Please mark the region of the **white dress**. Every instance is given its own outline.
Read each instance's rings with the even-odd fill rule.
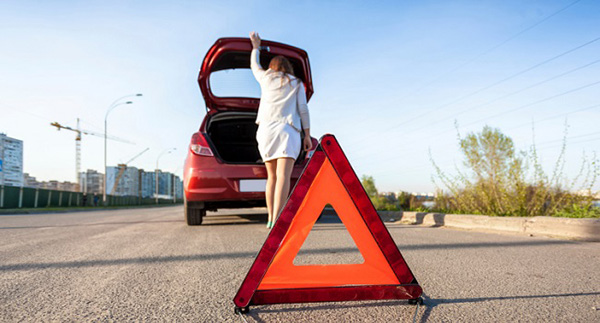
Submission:
[[[258,143],[258,148],[263,162],[279,158],[289,157],[295,159],[299,156],[301,147],[301,134],[289,124],[275,121],[260,123],[256,134],[256,138]]]
[[[284,157],[296,159],[300,153],[301,146],[301,131],[310,127],[305,89],[301,80],[289,75],[269,69],[265,71],[259,65],[259,50],[253,49],[251,56],[251,68],[255,77],[261,86],[261,99],[256,121],[259,126],[256,135],[259,150],[263,162]]]

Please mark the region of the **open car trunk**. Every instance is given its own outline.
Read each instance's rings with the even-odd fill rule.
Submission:
[[[256,132],[258,127],[255,123],[256,113],[250,112],[222,112],[214,115],[209,119],[206,128],[206,132],[211,142],[217,156],[225,163],[240,164],[259,164],[263,163],[258,149],[258,144],[256,140]],[[298,159],[297,157],[296,163],[302,162],[306,153],[302,150]]]
[[[208,111],[244,111],[257,112],[260,101],[258,97],[241,97],[234,93],[222,97],[213,92],[213,88],[210,83],[212,73],[226,70],[245,69],[250,69],[250,57],[252,49],[250,38],[219,38],[209,50],[203,61],[198,78],[198,82]],[[307,52],[299,48],[285,44],[266,40],[261,40],[260,63],[266,70],[272,57],[281,55],[287,58],[293,66],[295,76],[301,79],[305,87],[307,100],[309,101],[313,93],[313,87],[309,61]]]

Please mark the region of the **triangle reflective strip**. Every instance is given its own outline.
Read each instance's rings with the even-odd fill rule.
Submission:
[[[390,299],[415,299],[421,295],[422,290],[404,260],[340,147],[333,135],[324,135],[293,190],[279,218],[260,251],[234,299],[236,306],[243,307],[253,304],[264,304],[330,301]],[[363,264],[321,265],[294,265],[293,260],[304,242],[324,206],[329,203],[338,211],[338,215],[345,225],[365,260]]]

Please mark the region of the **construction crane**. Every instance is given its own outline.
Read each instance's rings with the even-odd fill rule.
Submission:
[[[119,170],[110,193],[112,195],[114,195],[118,186],[120,180],[123,174],[126,169],[128,164],[140,156],[144,153],[150,149],[146,147],[146,149],[136,155],[124,164],[118,164],[118,166]]]
[[[82,134],[96,136],[104,138],[104,134],[96,133],[88,130],[84,130],[80,129],[79,121],[80,122],[79,118],[77,118],[77,128],[72,128],[67,126],[63,126],[57,122],[52,122],[51,125],[55,127],[59,130],[64,129],[76,132],[76,136],[75,140],[76,144],[76,182],[80,187],[80,179],[81,157],[81,142]],[[134,144],[134,143],[117,137],[111,136],[107,136],[107,139],[109,139],[126,143]]]

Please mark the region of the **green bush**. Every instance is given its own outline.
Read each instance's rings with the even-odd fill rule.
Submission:
[[[559,217],[582,218],[600,218],[600,208],[594,206],[590,204],[587,205],[583,204],[574,204],[567,207],[553,214],[553,216]]]
[[[516,152],[511,138],[503,134],[497,129],[487,126],[479,133],[470,133],[464,138],[459,138],[460,148],[465,158],[464,163],[466,171],[457,170],[457,175],[447,175],[431,160],[436,170],[435,183],[446,190],[439,189],[436,198],[436,209],[441,212],[479,214],[498,216],[557,216],[588,217],[598,215],[598,209],[593,207],[591,194],[585,195],[575,194],[575,186],[579,183],[579,191],[584,190],[590,191],[596,180],[598,173],[598,167],[594,156],[591,162],[584,156],[579,174],[571,181],[566,180],[563,172],[566,142],[564,140],[561,153],[550,177],[545,173],[539,161],[535,145],[527,152]]]

